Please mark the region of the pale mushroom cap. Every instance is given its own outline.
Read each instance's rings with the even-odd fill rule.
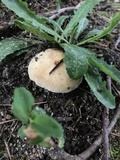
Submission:
[[[34,81],[37,85],[48,90],[52,92],[62,93],[66,93],[71,91],[77,88],[78,87],[82,80],[82,78],[78,80],[74,80],[69,77],[67,73],[66,68],[64,63],[61,63],[50,75],[50,71],[60,62],[60,60],[64,58],[64,55],[62,51],[55,49],[48,49],[43,52],[41,52],[34,57],[30,62],[29,66],[28,67],[28,72],[30,79]]]

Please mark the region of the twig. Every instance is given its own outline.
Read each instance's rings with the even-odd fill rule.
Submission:
[[[9,104],[0,104],[0,107],[6,106],[11,107],[13,105]]]
[[[79,155],[77,156],[81,156],[85,159],[83,160],[86,160],[95,152],[102,142],[102,135],[100,135],[93,143],[89,148]],[[108,130],[109,135],[110,133],[114,127],[116,123],[120,116],[120,103],[118,107],[119,108],[117,108],[115,113],[109,125]]]
[[[95,152],[102,142],[102,134],[97,138],[96,139],[90,147],[83,152],[77,156],[76,155],[74,156],[67,153],[62,149],[57,148],[56,151],[51,149],[51,150],[48,151],[49,156],[54,160],[60,159],[59,160],[63,159],[68,160],[86,160]],[[109,135],[110,133],[114,127],[116,123],[120,116],[120,103],[119,106],[118,106],[114,115],[109,125],[108,130]]]
[[[108,160],[110,158],[109,147],[109,138],[108,134],[109,136],[108,132],[109,118],[109,108],[108,107],[104,107],[103,118],[103,147],[104,151],[103,160]],[[110,92],[111,92],[111,79],[108,75],[107,77],[107,87]]]
[[[48,18],[53,19],[54,19],[58,17],[62,14],[67,11],[68,12],[79,9],[80,5],[80,2],[79,4],[75,6],[67,7],[56,10],[50,13],[53,13],[53,15]]]
[[[38,102],[34,103],[34,105],[38,105],[47,103],[47,101],[43,101],[45,102]]]
[[[62,62],[63,64],[63,59],[61,59],[58,64],[56,64],[54,68],[49,72],[49,75],[53,72],[59,67]]]
[[[11,122],[16,120],[18,119],[11,119],[13,120],[9,120],[1,122],[0,121],[0,125]]]
[[[116,96],[120,97],[120,92],[116,87],[116,86],[112,84],[112,85],[114,89],[114,93],[115,91]]]
[[[11,156],[8,145],[5,139],[4,142],[8,155],[10,160],[12,160]]]
[[[17,121],[14,126],[14,128],[13,126],[9,136],[8,142],[8,144],[10,140],[13,133],[15,129],[18,124],[18,121]]]
[[[12,104],[0,104],[0,107],[9,106],[7,107],[12,107]],[[48,102],[46,101],[42,102],[37,102],[33,104],[36,105],[39,104],[37,105],[43,104]]]

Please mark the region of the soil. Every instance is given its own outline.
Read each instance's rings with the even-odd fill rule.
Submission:
[[[19,128],[22,124],[14,117],[11,111],[11,106],[2,104],[11,104],[13,99],[13,92],[15,88],[23,86],[30,90],[35,98],[36,102],[46,102],[39,106],[46,110],[45,111],[63,125],[65,138],[65,143],[64,150],[68,153],[72,155],[78,155],[89,147],[96,138],[98,136],[101,134],[102,124],[102,116],[104,107],[92,94],[92,93],[84,79],[82,83],[76,90],[66,94],[59,94],[50,92],[44,89],[37,86],[34,82],[30,81],[28,76],[27,69],[29,63],[32,57],[37,53],[48,48],[57,47],[56,45],[48,42],[44,42],[41,44],[36,46],[29,51],[19,56],[14,57],[12,55],[5,58],[0,64],[0,130],[0,160],[9,160],[7,159],[16,160],[16,159],[23,160],[23,159],[30,160],[52,160],[50,153],[50,149],[48,149],[38,146],[29,145],[26,139],[22,140],[17,136],[17,132]],[[0,2],[0,40],[4,39],[8,37],[15,37],[19,38],[34,36],[29,33],[21,30],[12,24],[12,20],[17,17]],[[99,47],[96,45],[85,46],[95,50],[99,54],[104,56],[107,61],[111,61],[115,64],[118,69],[120,69],[120,44],[116,50],[115,43],[120,33],[119,26],[114,29],[112,33],[112,39],[101,39],[100,43],[103,43],[106,49],[102,47],[104,46]],[[104,15],[108,18],[109,14],[116,12],[116,9],[112,7],[112,2],[110,3],[104,2],[104,9],[103,4],[99,5],[89,16],[91,20],[91,28],[102,28],[107,25],[107,21],[105,21],[102,17],[98,19],[97,13],[104,11],[108,15]],[[46,12],[56,10],[55,0],[49,1],[51,2],[42,0],[40,2],[37,0],[26,0],[33,11],[34,9],[38,15],[42,14],[43,16]],[[79,0],[71,0],[65,1],[61,0],[61,7],[74,6],[78,4]],[[103,153],[102,144],[100,147],[90,159],[91,160],[97,160],[102,158]],[[116,130],[112,132],[120,134],[120,129],[117,124]],[[110,143],[115,142],[112,138],[116,139],[115,133],[110,138]],[[119,98],[116,94],[116,104],[119,105]],[[120,89],[120,86],[113,81],[113,85]],[[110,110],[110,120],[114,112],[114,110]],[[109,50],[110,56],[106,56],[106,50]],[[120,144],[120,137],[116,136],[119,140],[119,146]],[[102,76],[106,79],[105,75]],[[115,94],[114,89],[113,92]]]

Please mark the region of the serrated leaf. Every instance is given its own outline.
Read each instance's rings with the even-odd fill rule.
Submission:
[[[72,17],[70,21],[67,25],[63,33],[64,37],[65,36],[69,35],[72,31],[73,28],[79,23],[80,19],[85,18],[90,11],[94,8],[94,6],[100,2],[100,0],[87,0],[83,2],[80,7],[75,13],[73,17]]]
[[[21,88],[16,88],[14,92],[13,102],[12,105],[12,111],[15,116],[21,121],[25,124],[28,124],[29,118],[32,110],[32,106],[34,103],[34,98],[31,93],[32,92],[30,92],[26,89],[23,87],[19,87]]]
[[[32,44],[30,44],[26,41],[21,39],[13,38],[7,38],[1,41],[0,42],[0,62],[2,60],[7,56],[15,52],[16,51],[18,51],[26,48],[30,46],[32,46]]]
[[[50,27],[46,26],[45,25],[41,23],[37,24],[32,23],[34,22],[29,22],[24,20],[20,18],[14,21],[14,23],[19,27],[22,29],[24,29],[30,31],[30,32],[35,34],[35,35],[39,36],[44,39],[52,41],[55,41],[57,38],[64,39],[52,29]]]
[[[60,32],[61,32],[62,34],[63,30],[59,24],[58,22],[46,17],[42,17],[41,19],[43,19],[46,24],[53,25],[52,29],[55,30],[55,28]]]
[[[86,43],[90,43],[95,41],[103,37],[113,30],[116,26],[116,24],[117,26],[120,20],[120,12],[117,12],[119,13],[115,13],[117,14],[112,18],[108,27],[104,28],[104,30],[100,33],[93,37],[83,41],[79,43],[78,44],[78,45],[82,45]]]
[[[28,31],[29,31],[34,34],[38,36],[42,39],[44,40],[55,41],[53,37],[49,35],[45,32],[42,30],[41,29],[39,26],[36,26],[32,25],[32,23],[27,22],[21,19],[18,19],[13,22],[20,28]]]
[[[20,19],[16,21],[18,22],[16,22],[19,27],[20,24],[20,28],[25,29],[35,34],[38,32],[38,34],[39,36],[43,34],[42,39],[46,33],[46,36],[45,37],[49,36],[48,34],[52,35],[52,36],[56,41],[59,37],[59,39],[64,41],[67,42],[64,38],[55,32],[54,29],[50,28],[50,25],[47,25],[47,22],[52,24],[52,25],[57,27],[62,30],[60,26],[54,21],[47,18],[39,17],[36,15],[35,16],[35,12],[29,10],[27,4],[24,2],[20,0],[2,0],[2,1],[6,6],[17,14],[20,18]],[[49,40],[51,40],[50,38]]]
[[[90,63],[106,74],[116,81],[116,82],[120,83],[120,71],[116,69],[117,68],[113,65],[108,65],[103,59],[99,59],[95,57],[89,57],[88,59]]]
[[[27,137],[26,136],[23,131],[25,128],[26,130],[26,126],[24,125],[20,127],[18,131],[18,136],[23,139],[23,138]]]
[[[45,138],[46,137],[51,137],[58,138],[62,136],[63,134],[63,130],[61,125],[55,120],[51,117],[45,114],[41,114],[43,115],[36,116],[32,121],[31,119],[31,126],[40,136]]]
[[[85,18],[83,18],[80,20],[76,31],[75,37],[76,41],[80,35],[87,27],[89,23],[88,19],[84,17]]]
[[[62,26],[64,22],[69,16],[60,16],[56,21],[59,26],[61,27],[62,31],[57,27],[54,28],[54,29],[57,33],[61,32],[61,35],[63,31]]]
[[[88,61],[87,56],[90,56],[91,54],[89,51],[84,48],[76,46],[77,45],[65,44],[61,44],[61,45],[64,49],[65,53],[64,51],[65,58],[64,56],[64,63],[65,63],[68,74],[70,77],[70,78],[74,79],[78,79],[82,77],[83,77],[83,75],[87,72],[88,66]]]
[[[89,68],[86,74],[85,75],[85,79],[90,87],[93,93],[100,102],[105,106],[111,109],[114,109],[115,107],[115,98],[110,91],[107,90],[106,86],[106,82],[103,82],[99,72],[98,72],[97,68],[92,68],[94,67],[89,66]]]

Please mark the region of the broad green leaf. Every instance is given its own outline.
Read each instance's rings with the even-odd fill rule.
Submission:
[[[54,146],[54,142],[53,143],[51,142],[53,140],[50,138],[48,139],[48,141],[43,140],[42,142],[40,142],[40,144],[42,146],[50,148]],[[52,144],[51,143],[52,143]]]
[[[88,59],[90,63],[106,74],[116,81],[116,82],[120,83],[120,71],[116,69],[117,68],[113,65],[108,65],[103,59],[99,59],[95,57],[89,57]]]
[[[20,127],[18,131],[18,137],[19,135],[21,139],[22,137],[22,139],[26,137],[26,136],[23,131],[25,129],[26,129],[27,126],[24,125]]]
[[[103,37],[113,30],[116,26],[116,24],[117,26],[120,20],[120,12],[117,12],[119,13],[115,13],[117,14],[112,18],[108,27],[104,28],[102,32],[93,37],[83,41],[77,44],[80,45],[87,43],[90,43],[99,39]]]
[[[112,94],[111,92],[106,89],[106,82],[103,82],[101,77],[97,69],[98,68],[94,68],[90,66],[89,67],[89,68],[86,74],[85,75],[85,79],[90,87],[93,93],[102,104],[107,107],[111,109],[114,109],[115,107],[115,98]]]
[[[39,136],[38,137],[34,139],[30,139],[29,144],[33,144],[31,145],[35,144],[33,145],[39,144],[45,139]],[[41,146],[42,146],[42,145],[41,144]],[[44,147],[45,147],[45,146],[44,145]]]
[[[30,43],[25,40],[14,38],[7,38],[1,41],[0,42],[0,62],[2,60],[7,56],[15,52],[15,51],[19,51],[26,48],[30,46],[32,46],[32,44],[28,44]]]
[[[82,18],[79,22],[76,32],[75,39],[77,40],[80,35],[87,27],[89,23],[88,19],[84,17],[85,18]]]
[[[86,49],[81,47],[75,46],[77,45],[65,44],[60,45],[64,48],[65,54],[64,52],[65,57],[64,58],[64,62],[66,66],[67,71],[70,77],[70,78],[74,79],[78,79],[82,77],[83,77],[83,75],[87,72],[88,66],[88,61],[87,56],[89,56],[92,54]]]
[[[72,30],[79,22],[82,18],[86,18],[87,14],[94,8],[94,6],[100,2],[100,0],[85,0],[81,5],[79,9],[75,12],[74,16],[73,16],[68,24],[65,29],[63,33],[64,36],[66,36],[70,34]]]
[[[32,111],[31,115],[31,119],[33,119],[37,116],[40,116],[42,114],[46,114],[45,110],[43,110],[43,109],[38,107],[37,105]]]
[[[58,138],[62,136],[63,134],[63,130],[61,125],[55,120],[51,117],[45,114],[40,114],[42,115],[37,116],[33,119],[31,119],[31,126],[40,136],[45,138],[46,137],[51,137]]]
[[[34,145],[32,144],[37,145],[37,144],[44,147],[48,147],[49,148],[54,146],[52,145],[51,145],[49,141],[47,143],[44,138],[38,137],[34,139],[32,139],[29,141],[29,145],[30,144]],[[50,140],[52,141],[51,138]]]
[[[48,147],[53,147],[50,145],[53,145],[49,141],[47,142],[45,138],[51,137],[58,138],[58,145],[59,147],[63,147],[64,145],[64,140],[63,133],[61,125],[52,118],[47,115],[46,114],[44,110],[41,108],[37,107],[32,111],[31,118],[31,123],[32,121],[31,125],[34,130],[39,134],[39,137],[30,141],[30,144],[38,144],[38,142],[41,146]],[[46,115],[45,116],[41,117],[42,115]],[[47,125],[49,124],[50,126]],[[42,121],[41,119],[42,118]],[[53,133],[54,132],[56,133]]]
[[[32,106],[34,103],[34,98],[30,92],[26,89],[23,87],[19,87],[21,88],[16,88],[14,92],[13,102],[12,105],[12,110],[14,115],[21,121],[25,124],[28,124],[29,118],[32,110]]]

